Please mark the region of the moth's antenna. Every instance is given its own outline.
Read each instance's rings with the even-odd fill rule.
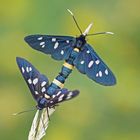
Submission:
[[[68,9],[67,9],[70,14],[72,15],[73,19],[76,24],[76,25],[82,35],[82,32],[80,28],[74,15],[72,12],[73,11],[71,11]]]
[[[102,34],[109,34],[113,35],[115,33],[111,32],[98,32],[96,33],[86,35],[89,36]]]
[[[16,113],[12,114],[13,115],[15,116],[18,115],[32,111],[36,110],[36,108],[28,110],[27,110]]]

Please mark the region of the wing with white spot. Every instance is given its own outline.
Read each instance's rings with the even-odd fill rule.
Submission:
[[[69,91],[66,89],[58,89],[60,90],[56,90],[55,94],[53,95],[52,96],[47,105],[49,106],[47,107],[51,107],[54,106],[59,103],[65,101],[69,100],[75,97],[79,94],[79,91],[77,90]]]
[[[89,44],[85,44],[75,60],[74,59],[74,64],[79,71],[83,74],[85,74],[91,79],[98,83],[106,86],[110,86],[116,84],[116,79],[114,75],[110,69],[108,67],[101,59]]]
[[[43,96],[46,92],[46,88],[48,87],[49,83],[48,78],[45,76],[41,74],[40,73],[33,65],[26,60],[22,58],[17,57],[16,60],[19,68],[29,88],[34,98],[38,101],[39,98]]]
[[[74,43],[77,40],[73,37],[69,36],[58,36],[42,35],[30,35],[26,37],[25,38],[24,40],[34,49],[42,52],[46,54],[50,54],[51,55],[53,59],[60,60],[64,60],[68,59],[70,54],[71,54],[73,47],[72,47]]]

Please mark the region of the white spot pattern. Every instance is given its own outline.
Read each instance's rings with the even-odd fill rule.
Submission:
[[[62,51],[61,49],[61,55],[65,54],[64,53],[63,49]]]
[[[57,94],[57,96],[61,94],[61,92],[60,90]]]
[[[96,77],[100,76],[98,75],[100,74],[96,73]]]
[[[50,103],[53,103],[53,101],[50,101]]]
[[[62,94],[58,99],[58,101],[62,101],[64,96],[64,94]]]
[[[44,45],[40,46],[43,48],[46,46]]]
[[[46,91],[46,88],[44,86],[41,91],[44,92]]]
[[[35,94],[38,95],[39,94],[38,91],[35,91]]]
[[[87,54],[91,53],[89,52],[91,51],[87,50]]]
[[[100,62],[101,61],[97,60],[94,62],[98,65]]]
[[[69,40],[66,40],[66,43],[69,43]]]
[[[52,95],[52,96],[54,99],[56,95]]]
[[[73,93],[72,92],[68,92],[70,93],[68,94],[66,99],[70,99],[72,97]]]
[[[103,72],[99,71],[99,77],[102,77],[102,73]]]
[[[24,67],[21,68],[23,74],[25,71]]]
[[[29,71],[29,67],[26,67],[27,74]]]
[[[29,71],[32,71],[32,67],[29,67]]]
[[[41,83],[41,87],[45,86],[46,85],[46,81],[44,81]]]
[[[88,68],[91,68],[94,62],[95,61],[91,60],[88,65]]]
[[[45,44],[45,42],[41,42],[40,44],[41,46]]]
[[[33,84],[36,85],[38,82],[38,78],[36,78],[33,80]]]
[[[30,79],[28,79],[28,83],[31,84],[32,84],[32,80]]]
[[[55,42],[56,40],[56,38],[52,38],[52,42]]]
[[[58,49],[57,48],[59,44],[57,41],[54,46],[54,49]]]
[[[44,37],[39,37],[38,40],[42,40],[43,38]]]
[[[80,64],[84,64],[84,61],[81,61]]]
[[[107,76],[108,74],[108,70],[106,68],[105,73]]]

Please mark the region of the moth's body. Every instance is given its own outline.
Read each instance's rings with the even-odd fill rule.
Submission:
[[[62,67],[61,71],[57,77],[56,75],[56,77],[53,81],[49,86],[47,92],[49,95],[53,95],[55,90],[58,89],[62,88],[65,82],[65,81],[68,77],[72,71],[72,70],[74,67],[74,63],[73,63],[79,52],[82,48],[85,43],[86,43],[85,37],[86,36],[82,35],[78,37],[77,36],[75,43],[73,43],[73,49],[68,59],[66,59],[66,60]],[[56,39],[54,38],[53,38],[54,40]]]

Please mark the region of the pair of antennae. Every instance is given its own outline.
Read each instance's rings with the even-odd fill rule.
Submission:
[[[68,9],[66,10],[71,14],[76,25],[81,34],[86,35],[84,36],[89,36],[103,34],[115,34],[112,32],[99,32],[91,34],[86,34],[87,32],[86,32],[88,29],[88,32],[91,27],[92,25],[91,23],[85,31],[83,34],[82,31],[79,25],[78,24],[78,23],[72,11]]]

